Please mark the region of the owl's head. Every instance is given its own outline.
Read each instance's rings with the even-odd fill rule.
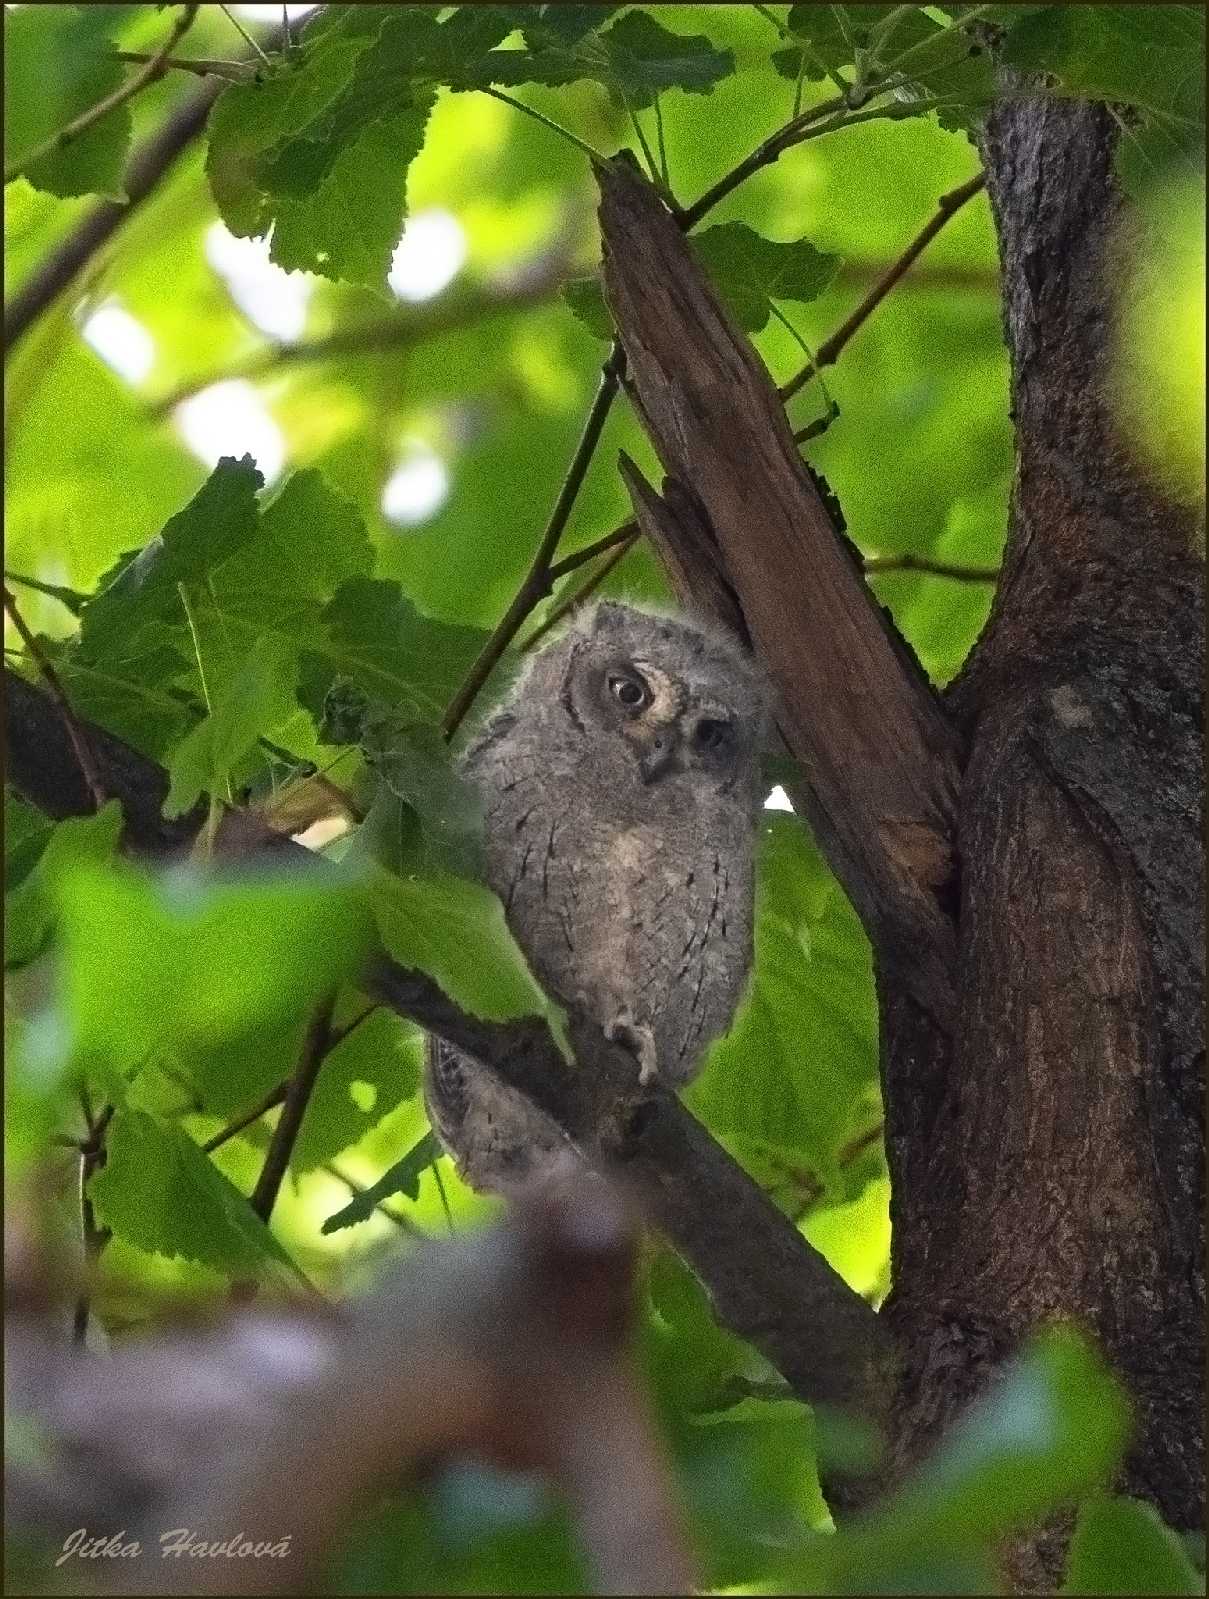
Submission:
[[[613,602],[603,602],[586,612],[550,655],[561,657],[561,679],[557,690],[562,711],[579,729],[612,735],[641,785],[666,784],[687,773],[697,783],[725,791],[749,787],[755,780],[766,717],[764,689],[755,666],[734,641],[719,633],[706,631],[689,621],[650,613]]]

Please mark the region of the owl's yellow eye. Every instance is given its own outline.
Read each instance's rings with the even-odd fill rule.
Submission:
[[[644,681],[633,675],[613,672],[608,679],[608,686],[615,699],[628,710],[634,711],[645,705],[649,699],[649,691]]]

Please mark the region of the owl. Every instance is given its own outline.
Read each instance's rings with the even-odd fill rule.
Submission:
[[[754,665],[733,640],[686,621],[607,601],[584,613],[560,640],[542,651],[466,751],[461,768],[485,801],[486,880],[502,900],[509,926],[547,994],[588,1016],[637,1055],[641,1079],[680,1087],[697,1074],[707,1045],[729,1026],[751,964],[754,846],[761,799],[759,760],[765,720],[765,690]],[[425,1067],[425,1097],[433,1128],[470,1186],[505,1193],[565,1161],[569,1143],[552,1121],[468,1056],[432,1039]]]

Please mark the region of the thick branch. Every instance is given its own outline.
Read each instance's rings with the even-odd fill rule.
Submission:
[[[364,984],[376,999],[486,1064],[558,1122],[592,1161],[613,1167],[631,1184],[646,1214],[701,1277],[723,1322],[765,1354],[804,1401],[874,1408],[878,1402],[884,1353],[878,1319],[672,1094],[639,1088],[633,1057],[584,1021],[571,1022],[578,1066],[568,1067],[544,1024],[535,1018],[497,1025],[464,1015],[431,979],[382,957]],[[6,668],[9,709],[9,778],[26,798],[53,816],[80,814],[92,809],[61,722],[48,697]],[[85,723],[109,792],[123,801],[128,848],[156,855],[185,847],[205,816],[204,804],[186,821],[163,822],[157,810],[168,781],[163,770],[101,730]],[[311,852],[270,835],[258,844],[301,866],[321,869]]]
[[[954,932],[944,904],[953,884],[952,818],[957,779],[957,740],[923,676],[870,596],[856,561],[837,537],[795,448],[776,390],[749,343],[735,328],[660,199],[628,166],[618,161],[599,168],[605,291],[626,352],[634,399],[667,472],[693,496],[695,515],[716,542],[745,627],[779,697],[781,726],[813,789],[818,840],[865,923],[882,967],[906,970],[915,996],[937,1017],[948,1018],[952,1004]],[[702,539],[686,529],[685,560],[695,565]]]

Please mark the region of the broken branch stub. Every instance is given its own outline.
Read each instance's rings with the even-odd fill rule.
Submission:
[[[882,969],[902,973],[917,999],[943,1023],[952,1011],[954,934],[943,900],[954,879],[952,828],[958,780],[958,740],[927,682],[881,611],[832,525],[800,458],[774,385],[759,358],[725,311],[670,213],[650,185],[623,162],[598,163],[604,290],[627,357],[630,393],[667,474],[689,488],[714,537],[748,634],[779,698],[778,723],[812,788],[819,843],[864,921]],[[651,507],[635,495],[635,511],[651,521]],[[690,562],[696,539],[686,537],[683,559]]]

